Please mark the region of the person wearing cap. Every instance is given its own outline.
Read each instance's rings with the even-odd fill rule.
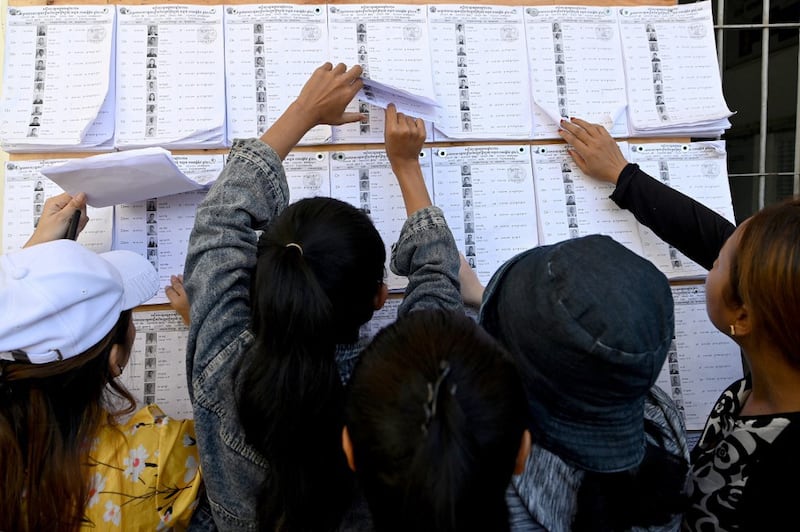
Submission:
[[[0,256],[0,470],[5,478],[0,495],[0,530],[72,530],[87,529],[155,530],[159,526],[185,528],[189,523],[201,485],[193,422],[170,420],[155,404],[141,409],[124,422],[121,417],[135,411],[134,398],[117,379],[122,374],[129,359],[135,335],[131,310],[149,300],[159,288],[159,277],[148,261],[134,252],[120,250],[97,254],[64,237],[75,210],[82,211],[80,226],[86,226],[86,196],[82,193],[72,197],[65,193],[47,200],[38,226],[23,249]]]
[[[572,145],[571,156],[584,174],[616,185],[610,198],[679,251],[710,271],[706,279],[706,308],[711,323],[741,347],[748,372],[724,391],[711,410],[701,437],[692,452],[690,504],[684,519],[683,530],[785,530],[796,518],[796,495],[794,489],[786,489],[785,480],[800,477],[800,461],[797,450],[800,445],[800,299],[800,197],[789,198],[763,209],[737,226],[701,204],[644,173],[636,164],[629,164],[603,126],[576,119],[561,124],[561,135]]]
[[[593,235],[528,250],[507,261],[493,276],[482,294],[476,277],[465,281],[465,290],[475,289],[466,301],[482,301],[478,322],[510,352],[520,371],[526,393],[533,446],[523,474],[513,479],[513,493],[509,495],[513,529],[525,529],[531,519],[551,532],[578,530],[627,530],[635,527],[656,531],[678,529],[687,497],[683,492],[688,470],[688,452],[685,429],[679,410],[665,392],[654,384],[673,340],[674,324],[673,300],[667,279],[650,263],[607,236]]]

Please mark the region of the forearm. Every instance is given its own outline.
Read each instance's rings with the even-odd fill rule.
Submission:
[[[398,315],[402,315],[414,310],[427,309],[463,310],[459,281],[459,255],[454,239],[441,210],[433,205],[418,211],[411,215],[404,225],[397,243],[392,252],[391,268],[396,274],[408,276],[408,285]]]
[[[278,119],[262,136],[260,140],[271,147],[282,161],[310,129],[317,125],[312,117],[312,113],[307,109],[304,108],[302,103],[294,101]]]
[[[403,197],[407,215],[410,216],[421,209],[432,205],[431,200],[424,179],[421,168],[417,160],[412,161],[406,161],[392,164],[392,168],[397,178]]]
[[[652,230],[663,240],[673,246],[705,268],[710,269],[724,243],[736,227],[727,220],[710,209],[680,192],[661,183],[639,169],[638,165],[630,164],[623,169],[611,198],[617,205],[630,211],[638,221]]]

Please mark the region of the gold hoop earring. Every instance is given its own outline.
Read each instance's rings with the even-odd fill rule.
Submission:
[[[730,326],[730,335],[731,337],[735,337],[736,335],[735,327],[732,323]]]

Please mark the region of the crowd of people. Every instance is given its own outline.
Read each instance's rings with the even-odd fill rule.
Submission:
[[[294,102],[260,138],[235,140],[221,174],[197,210],[183,274],[174,276],[165,294],[190,327],[185,362],[194,419],[172,420],[153,404],[140,409],[118,379],[128,362],[136,333],[130,313],[159,291],[158,277],[149,260],[127,250],[98,254],[63,236],[76,209],[87,224],[85,194],[48,198],[35,231],[23,249],[0,255],[0,469],[4,474],[0,531],[73,530],[468,531],[779,530],[792,521],[794,491],[780,480],[799,472],[794,445],[800,438],[800,198],[765,207],[738,227],[627,162],[604,127],[577,119],[562,121],[560,132],[576,165],[587,176],[616,185],[611,198],[676,248],[709,270],[706,283],[708,319],[741,346],[747,373],[720,396],[695,447],[690,450],[679,408],[655,383],[674,337],[675,317],[669,282],[654,266],[608,237],[592,235],[527,250],[504,263],[484,288],[459,252],[442,210],[432,205],[418,160],[426,135],[424,122],[387,106],[384,147],[403,196],[408,217],[391,252],[391,270],[409,279],[396,321],[363,346],[358,331],[387,300],[384,243],[366,212],[336,199],[317,197],[291,203],[282,161],[312,126],[358,122],[363,115],[345,110],[362,86],[362,67],[326,64],[315,70]],[[477,321],[466,316],[465,307],[478,309]]]

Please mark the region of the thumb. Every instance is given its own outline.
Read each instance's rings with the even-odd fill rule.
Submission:
[[[569,147],[568,152],[579,168],[583,173],[587,173],[587,164],[585,160],[578,152],[575,148]]]

